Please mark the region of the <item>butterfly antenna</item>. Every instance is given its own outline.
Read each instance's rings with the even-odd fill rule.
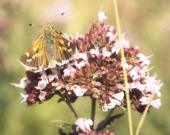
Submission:
[[[32,27],[38,27],[42,28],[44,26],[42,25],[37,25],[30,23],[29,26]]]

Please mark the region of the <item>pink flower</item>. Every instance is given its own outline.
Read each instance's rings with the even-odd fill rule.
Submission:
[[[95,49],[90,49],[90,54],[93,56],[99,57],[100,54],[99,49],[97,46]]]
[[[113,34],[112,31],[110,31],[106,33],[106,37],[110,38],[109,39],[109,43],[110,42],[116,41],[115,40],[117,36],[118,35]]]
[[[141,53],[140,53],[136,56],[139,58],[139,62],[142,62],[143,65],[149,65],[150,64],[150,60],[148,59],[152,56],[148,56],[148,57]]]
[[[157,99],[153,100],[152,98],[152,101],[150,97],[142,97],[140,100],[142,105],[146,105],[150,103],[151,105],[152,106],[157,109],[159,109],[160,105],[161,107],[161,103],[160,99]],[[150,102],[150,100],[151,100],[151,101]]]
[[[102,108],[104,110],[102,111],[107,111],[112,109],[116,107],[117,106],[121,106],[122,101],[124,97],[124,93],[123,92],[117,93],[113,95],[113,98],[110,97],[109,99],[109,103],[106,103],[106,101]]]
[[[78,69],[80,69],[86,65],[87,63],[84,61],[80,61],[79,64],[76,60],[75,65]]]
[[[121,38],[121,40],[119,40],[117,39],[115,43],[113,48],[112,49],[112,53],[114,53],[118,54],[121,49],[121,47],[125,48],[129,48],[129,41],[126,40],[124,34],[123,34]]]
[[[75,74],[76,70],[76,69],[69,65],[67,68],[65,68],[63,72],[64,72],[64,77],[71,76],[73,76]]]
[[[160,80],[156,80],[155,77],[153,77],[147,76],[145,81],[146,83],[146,91],[149,92],[156,93],[159,98],[161,95],[160,90],[163,85],[163,82],[162,84]]]
[[[110,51],[109,52],[105,46],[102,50],[102,55],[105,59],[105,57],[110,57],[112,53]]]
[[[74,57],[73,55],[74,59],[81,59],[85,61],[87,61],[88,60],[87,55],[86,53],[81,53],[77,51],[74,55]]]
[[[137,82],[130,83],[129,86],[130,89],[137,89],[141,91],[144,91],[146,89],[146,85],[141,83],[142,82],[137,81]]]

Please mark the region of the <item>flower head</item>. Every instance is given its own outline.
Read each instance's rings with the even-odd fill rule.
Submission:
[[[154,93],[156,96],[151,104],[153,107],[157,106],[156,108],[161,105],[159,101],[159,97],[161,96],[160,90],[162,85],[161,81],[156,79],[156,78],[148,75],[150,62],[149,57],[140,52],[139,48],[131,46],[129,42],[123,33],[121,40],[118,39],[116,30],[113,26],[104,24],[103,20],[107,18],[102,10],[98,15],[100,21],[93,24],[90,29],[86,34],[82,36],[70,37],[68,41],[71,44],[76,48],[73,54],[71,59],[68,59],[68,62],[63,64],[56,64],[53,68],[49,67],[41,71],[34,72],[30,70],[26,70],[26,76],[28,83],[23,83],[23,81],[20,83],[24,84],[25,92],[28,97],[23,99],[30,105],[31,105],[37,102],[41,103],[49,99],[55,95],[57,95],[63,98],[67,98],[70,102],[74,102],[78,98],[84,96],[88,96],[91,98],[96,99],[102,109],[105,111],[118,107],[123,108],[127,107],[124,93],[125,87],[123,73],[123,66],[127,70],[128,86],[130,90],[130,98],[133,108],[142,113],[148,102],[144,98],[148,97]],[[120,51],[123,46],[125,55],[125,59],[122,59]]]

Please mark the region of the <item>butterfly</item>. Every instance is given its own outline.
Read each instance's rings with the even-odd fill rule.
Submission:
[[[75,50],[75,47],[62,33],[58,32],[54,29],[52,25],[44,25],[43,28],[43,34],[39,36],[38,37],[33,43],[31,47],[21,56],[20,60],[22,65],[28,70],[35,70],[44,69],[50,67],[56,66],[56,64],[61,64],[65,61],[70,59]]]

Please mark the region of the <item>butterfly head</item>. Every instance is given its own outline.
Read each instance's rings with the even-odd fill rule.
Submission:
[[[43,28],[43,30],[44,36],[48,38],[49,37],[53,36],[55,31],[52,25],[46,24],[48,25],[44,25]]]

